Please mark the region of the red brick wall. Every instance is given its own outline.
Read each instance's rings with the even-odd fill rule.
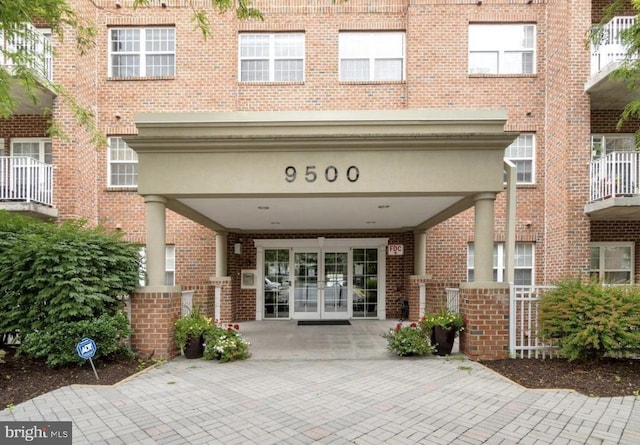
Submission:
[[[131,307],[131,325],[133,329],[131,340],[133,351],[152,354],[154,358],[163,359],[171,358],[177,354],[174,338],[174,322],[180,315],[180,309],[181,293],[163,293],[134,293],[131,297],[130,303]]]

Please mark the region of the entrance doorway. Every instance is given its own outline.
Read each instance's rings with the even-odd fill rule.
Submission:
[[[338,319],[363,318],[384,319],[385,248],[387,239],[381,247],[381,239],[363,240],[329,240],[323,239],[322,246],[318,247],[318,240],[288,240],[294,246],[278,247],[273,244],[284,244],[286,240],[256,240],[257,247],[264,243],[273,247],[258,248],[258,270],[262,270],[264,286],[257,297],[257,319]]]

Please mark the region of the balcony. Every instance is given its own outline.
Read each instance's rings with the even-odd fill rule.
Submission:
[[[48,81],[53,81],[53,48],[49,37],[32,25],[28,24],[11,35],[5,35],[0,32],[0,66],[13,73],[17,72],[18,67],[25,66],[33,71],[42,81],[36,91],[32,92],[37,97],[37,104],[32,100],[31,96],[23,86],[17,84],[12,87],[12,94],[17,100],[17,107],[16,114],[40,114],[45,109],[51,108],[55,94],[51,89],[47,87]]]
[[[640,220],[640,152],[614,152],[590,162],[590,199],[585,208],[585,213],[593,220]]]
[[[14,211],[45,219],[58,217],[58,210],[53,207],[53,166],[39,161],[33,158],[24,156],[16,156],[14,157],[0,157],[0,210]]]
[[[621,40],[621,32],[631,27],[636,21],[636,16],[622,16],[614,18],[602,28],[600,41],[596,43],[591,42],[591,76],[585,86],[585,92],[591,96],[591,109],[599,109],[620,110],[629,102],[639,96],[637,92],[630,91],[622,81],[612,79],[612,73],[619,67],[626,57],[626,47]]]

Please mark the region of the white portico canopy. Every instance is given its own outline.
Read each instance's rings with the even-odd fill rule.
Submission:
[[[139,171],[138,191],[147,201],[147,263],[150,285],[154,285],[152,263],[158,261],[157,286],[163,281],[164,244],[164,209],[168,208],[218,232],[321,232],[412,231],[419,233],[472,206],[476,205],[476,260],[485,257],[490,281],[493,238],[493,200],[504,188],[504,151],[517,134],[505,132],[506,112],[499,110],[410,110],[342,111],[172,113],[137,114],[138,135],[124,139],[138,153]],[[476,279],[482,278],[483,264],[476,272]],[[485,203],[478,216],[478,202]]]

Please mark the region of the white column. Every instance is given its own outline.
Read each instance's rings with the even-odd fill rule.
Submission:
[[[475,203],[474,262],[474,282],[493,282],[493,254],[494,232],[494,203],[496,194],[489,192],[479,194],[474,197]]]
[[[516,222],[516,165],[505,158],[504,162],[507,175],[506,218],[505,238],[506,256],[506,272],[504,281],[511,284],[514,283],[515,275],[514,269],[515,265],[515,236],[516,230],[515,226]]]
[[[421,231],[419,232],[414,232],[414,274],[418,276],[425,275],[426,271],[426,232]]]
[[[226,233],[216,232],[216,277],[222,277],[227,276],[227,243],[228,237]]]
[[[165,286],[165,263],[166,227],[166,198],[155,195],[148,195],[144,197],[146,214],[146,269],[148,286],[153,287]]]

